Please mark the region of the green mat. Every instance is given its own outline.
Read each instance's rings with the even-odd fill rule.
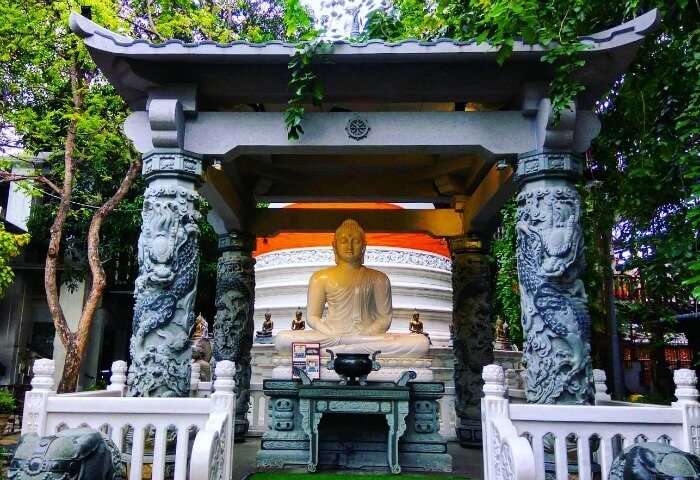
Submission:
[[[389,473],[349,473],[345,472],[331,473],[301,473],[269,472],[260,472],[250,476],[247,480],[299,480],[302,478],[306,480],[341,480],[345,479],[364,480],[386,480],[400,477],[401,480],[469,480],[469,477],[447,474],[421,474],[411,473],[394,475]]]

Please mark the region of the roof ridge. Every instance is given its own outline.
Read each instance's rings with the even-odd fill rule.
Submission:
[[[82,38],[87,39],[94,35],[110,40],[117,46],[124,48],[141,45],[155,49],[165,49],[171,46],[177,46],[188,49],[200,47],[216,47],[222,49],[241,47],[261,48],[275,46],[286,48],[296,48],[296,44],[279,40],[271,40],[264,42],[251,42],[244,40],[236,40],[226,43],[221,43],[210,40],[203,40],[195,42],[187,42],[177,39],[169,39],[161,43],[153,43],[144,39],[128,37],[107,29],[79,14],[74,12],[70,16],[69,22],[71,30]],[[579,37],[581,41],[598,45],[613,42],[616,37],[630,33],[642,36],[657,26],[659,21],[659,14],[657,8],[622,24],[603,31]],[[459,40],[442,37],[437,39],[429,40],[411,38],[398,41],[388,41],[380,39],[371,39],[360,42],[354,42],[350,39],[333,41],[334,45],[358,49],[379,45],[392,49],[408,45],[416,45],[420,47],[432,47],[447,43],[456,48],[479,45],[475,39],[469,40]],[[545,50],[540,44],[527,44],[518,39],[513,49],[522,51]],[[488,47],[494,47],[487,43]]]

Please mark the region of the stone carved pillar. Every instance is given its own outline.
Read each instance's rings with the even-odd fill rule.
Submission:
[[[251,351],[254,335],[254,297],[255,289],[254,260],[251,254],[254,247],[254,238],[242,232],[233,232],[219,237],[219,249],[221,253],[217,266],[216,307],[213,334],[214,338],[213,351],[216,361],[229,360],[235,362],[236,404],[235,435],[237,439],[243,437],[248,429],[247,413],[249,408],[251,367]]]
[[[149,397],[186,397],[189,393],[191,354],[189,336],[194,320],[193,311],[199,262],[198,195],[196,189],[201,177],[201,159],[194,154],[178,149],[157,149],[146,155],[143,162],[143,173],[147,186],[143,201],[141,234],[138,243],[139,274],[135,284],[135,302],[132,335],[130,345],[131,364],[128,376],[128,392],[130,396]]]
[[[450,247],[452,258],[453,313],[453,328],[454,334],[453,345],[455,358],[454,377],[456,398],[455,405],[457,417],[456,433],[462,446],[477,447],[482,445],[480,403],[483,382],[481,374],[483,366],[493,364],[493,334],[491,298],[492,292],[492,273],[488,250],[480,238],[471,236],[450,239]]]
[[[592,404],[594,397],[593,377],[590,353],[590,321],[584,287],[580,277],[585,269],[584,246],[581,223],[581,201],[573,182],[582,172],[581,159],[574,154],[566,152],[533,152],[519,156],[517,178],[520,184],[517,199],[517,257],[523,328],[526,338],[523,353],[523,362],[526,367],[527,399],[529,403],[560,404]]]

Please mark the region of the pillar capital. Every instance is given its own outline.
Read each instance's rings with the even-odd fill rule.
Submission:
[[[516,180],[520,183],[543,178],[551,177],[566,178],[575,180],[582,176],[583,170],[583,162],[580,155],[569,151],[541,151],[535,150],[518,155],[518,160],[516,174]]]
[[[163,148],[150,151],[143,156],[142,175],[148,180],[156,178],[174,178],[189,179],[197,183],[201,180],[202,172],[202,158],[200,155],[180,149],[161,149]]]
[[[255,236],[243,231],[232,231],[218,236],[218,248],[219,252],[246,252],[248,253],[253,251],[255,247]]]

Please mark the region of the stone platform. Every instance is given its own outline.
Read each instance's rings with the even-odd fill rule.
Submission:
[[[368,382],[368,386],[341,386],[335,381],[321,380],[305,386],[299,380],[265,380],[263,390],[268,399],[268,430],[263,436],[257,456],[257,466],[263,468],[307,467],[311,471],[321,468],[364,470],[372,471],[387,470],[396,473],[403,471],[427,471],[452,472],[452,458],[447,452],[447,442],[439,433],[439,400],[445,391],[442,382],[411,382],[406,385],[389,382]]]

